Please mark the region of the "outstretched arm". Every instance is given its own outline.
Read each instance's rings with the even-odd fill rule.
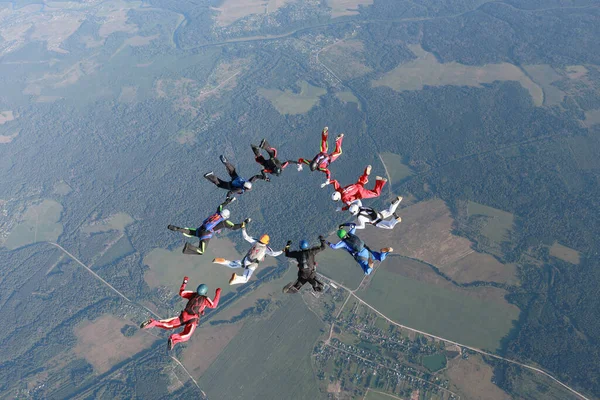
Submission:
[[[248,242],[252,244],[256,242],[258,241],[254,238],[248,235],[246,231],[245,226],[242,230],[243,238]]]
[[[369,219],[363,216],[358,216],[357,220],[357,224],[355,225],[355,229],[364,229],[366,226],[366,222]]]
[[[207,307],[212,308],[214,308],[213,309],[217,307],[220,299],[221,290],[223,289],[217,287],[214,298],[212,300],[207,297],[206,299],[207,301]]]
[[[189,299],[196,293],[193,291],[186,291],[185,289],[189,279],[186,275],[183,280],[182,284],[179,291],[179,295],[183,298]]]
[[[283,250],[278,251],[274,251],[273,249],[268,246],[266,248],[266,254],[273,257],[276,257],[282,254],[283,252]]]
[[[342,189],[342,188],[337,180],[333,179],[335,180],[331,180],[330,183],[331,184],[333,185],[335,190],[341,193]]]
[[[345,249],[349,251],[351,250],[346,244],[343,240],[335,244],[329,243],[329,247],[333,249],[341,249],[341,248]]]

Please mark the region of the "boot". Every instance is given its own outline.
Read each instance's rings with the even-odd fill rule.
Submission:
[[[388,253],[393,252],[393,248],[391,247],[385,247],[387,248],[383,248],[379,251],[382,253]]]
[[[153,326],[149,326],[152,325],[154,321],[153,319],[150,319],[144,322],[140,325],[140,329],[144,329],[152,327]]]
[[[322,135],[323,134],[327,135],[328,133],[328,127],[324,127],[322,131]]]
[[[271,149],[271,147],[267,141],[267,140],[263,138],[260,143],[259,147],[265,150],[267,150]]]
[[[170,230],[175,231],[179,231],[181,228],[178,227],[173,225],[168,225],[167,229],[168,228]]]
[[[344,137],[344,133],[340,133],[336,138],[336,141]]]
[[[168,342],[167,346],[169,351],[173,349],[174,345],[173,341],[170,337],[168,340]]]
[[[401,217],[399,216],[395,213],[393,215],[397,222],[401,222]]]
[[[370,275],[373,270],[372,266],[371,268],[370,266],[364,273],[364,275]]]
[[[401,202],[403,198],[404,197],[399,196],[391,203],[393,204],[397,204]]]
[[[186,242],[185,244],[182,252],[185,254],[200,255],[204,254],[203,253],[199,248],[191,244]]]
[[[222,258],[216,258],[211,262],[215,263],[225,265],[228,263],[226,259]]]
[[[228,163],[227,162],[227,158],[224,155],[220,155],[220,161],[224,164]]]
[[[239,276],[234,273],[233,272],[232,276],[229,281],[229,284],[232,285],[245,283],[246,281],[243,276]]]
[[[368,165],[365,170],[366,175],[370,175],[372,168],[372,166],[370,165]],[[376,178],[377,179],[380,177]]]
[[[376,180],[379,181],[387,182],[387,178],[384,178],[380,176],[376,176]]]

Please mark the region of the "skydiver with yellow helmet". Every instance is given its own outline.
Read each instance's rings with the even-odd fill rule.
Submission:
[[[229,261],[223,258],[215,258],[212,262],[219,264],[224,265],[230,268],[242,268],[245,270],[241,276],[233,273],[229,281],[230,285],[242,284],[248,282],[253,273],[256,269],[261,261],[263,261],[266,255],[273,257],[277,257],[283,253],[283,251],[275,251],[270,247],[268,246],[270,239],[269,235],[264,234],[259,238],[255,238],[248,235],[244,226],[242,229],[242,233],[245,240],[253,245],[248,251],[242,260]]]

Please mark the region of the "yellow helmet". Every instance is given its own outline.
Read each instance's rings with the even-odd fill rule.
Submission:
[[[264,244],[266,244],[265,245],[269,243],[270,239],[269,235],[265,234],[264,234],[260,237],[259,242]]]

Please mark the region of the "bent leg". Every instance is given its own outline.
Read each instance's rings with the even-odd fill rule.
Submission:
[[[232,179],[235,179],[238,175],[235,168],[229,161],[225,161],[224,164],[226,168],[228,173]]]
[[[379,197],[384,186],[386,182],[385,180],[377,180],[374,189],[372,190],[365,189],[364,187],[360,187],[359,194],[360,192],[360,197],[361,199],[365,199]]]
[[[181,322],[179,316],[171,318],[162,320],[154,321],[152,325],[153,326],[161,328],[167,330],[174,329],[180,326],[181,326]]]
[[[330,162],[332,162],[336,160],[342,153],[342,148],[343,134],[337,137],[334,151],[330,156]]]
[[[232,261],[221,258],[214,258],[213,263],[221,264],[233,269],[242,267],[242,262],[243,261],[239,260]]]
[[[379,252],[370,250],[370,252],[374,259],[378,261],[382,261],[385,260],[385,259],[389,253],[385,252]]]
[[[194,323],[189,323],[185,325],[185,327],[182,332],[170,335],[170,339],[174,345],[181,342],[185,342],[189,340],[194,332],[197,326],[197,322],[192,322]]]
[[[400,203],[400,201],[395,201],[391,203],[389,208],[386,210],[381,211],[381,213],[383,217],[383,219],[386,219],[394,214]]]
[[[328,129],[329,128],[325,127],[322,132],[321,143],[320,150],[322,153],[326,153],[328,150]]]
[[[393,229],[395,226],[399,221],[395,219],[392,219],[388,220],[383,220],[376,224],[375,226],[379,228],[388,229]]]
[[[251,145],[252,150],[255,156],[255,158],[257,158],[261,156],[259,147],[255,146],[256,145]]]

